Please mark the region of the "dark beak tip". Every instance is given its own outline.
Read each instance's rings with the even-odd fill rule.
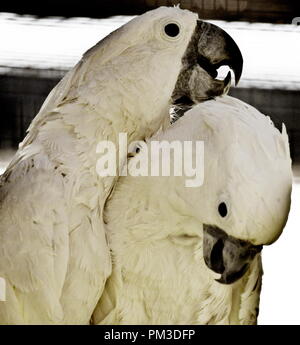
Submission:
[[[235,41],[227,32],[222,29],[221,29],[224,33],[224,38],[227,44],[226,45],[226,51],[227,49],[229,56],[230,61],[231,59],[231,63],[229,66],[233,71],[235,75],[235,84],[236,86],[239,82],[242,74],[243,68],[243,57],[241,52],[240,49]]]
[[[230,279],[224,278],[222,275],[219,279],[215,279],[215,281],[221,284],[225,285],[229,285],[234,283],[240,279],[240,277],[236,279]]]
[[[224,34],[224,38],[226,42],[226,48],[228,56],[230,61],[229,66],[233,71],[235,76],[235,84],[236,86],[239,82],[242,74],[243,68],[243,57],[241,52],[237,44],[234,40],[227,32],[222,29],[220,30],[222,30]]]
[[[236,282],[237,281],[228,281],[222,278],[218,278],[220,279],[216,279],[214,280],[220,284],[226,285],[230,285]]]
[[[215,281],[221,284],[228,285],[228,283],[224,280],[221,278],[217,279],[215,279]]]
[[[230,86],[231,82],[231,72],[229,71],[224,80],[224,89],[228,86]]]
[[[237,86],[240,80],[242,74],[243,66],[243,62],[242,60],[241,66],[238,66],[234,68],[231,69],[233,70],[235,77],[235,86]]]

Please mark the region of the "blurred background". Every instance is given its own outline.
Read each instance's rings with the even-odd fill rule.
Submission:
[[[210,21],[226,30],[238,44],[244,57],[244,70],[239,86],[231,89],[230,94],[252,105],[271,118],[280,130],[283,121],[288,129],[294,173],[294,184],[290,217],[284,233],[275,244],[264,249],[263,258],[265,272],[260,307],[259,324],[300,324],[300,298],[298,294],[300,290],[300,281],[298,267],[300,263],[300,193],[300,27],[300,14],[299,1],[284,0],[181,0],[179,6],[199,13],[199,17]],[[0,175],[9,162],[31,121],[38,111],[49,92],[65,74],[69,69],[73,67],[85,51],[109,33],[130,20],[133,16],[163,5],[171,6],[180,2],[168,0],[127,0],[77,1],[53,0],[51,2],[11,1],[0,4]]]

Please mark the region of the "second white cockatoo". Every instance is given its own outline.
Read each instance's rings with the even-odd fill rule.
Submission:
[[[107,279],[111,273],[111,258],[102,217],[105,202],[118,176],[102,177],[96,173],[96,164],[98,157],[96,150],[98,143],[105,140],[117,145],[117,139],[120,132],[127,133],[129,141],[150,137],[164,122],[169,123],[169,104],[195,103],[221,94],[228,89],[230,82],[229,74],[223,81],[215,80],[217,68],[224,64],[232,68],[238,81],[242,70],[242,56],[232,38],[222,30],[213,25],[199,20],[197,14],[177,8],[162,7],[137,17],[111,34],[85,53],[81,60],[51,92],[31,125],[25,138],[10,165],[0,179],[0,277],[6,281],[6,302],[0,304],[0,324],[66,324],[87,324],[102,293]],[[127,158],[126,153],[118,159],[124,163]]]
[[[94,313],[93,322],[99,324],[255,324],[257,319],[262,273],[260,252],[263,245],[271,244],[279,237],[287,221],[290,205],[292,177],[288,138],[284,126],[280,134],[269,118],[243,102],[228,96],[224,96],[195,106],[166,131],[161,132],[145,143],[137,143],[139,153],[129,162],[128,171],[136,172],[120,178],[106,205],[104,217],[107,227],[107,234],[113,262],[112,273],[108,280],[99,303]],[[172,143],[171,165],[171,176],[150,176],[151,166],[158,166],[167,160],[162,158],[163,150],[153,151],[152,144],[157,141],[161,144]],[[187,182],[194,182],[190,170],[183,170],[182,176],[178,173],[185,159],[183,150],[187,142],[193,143],[193,149],[186,150],[188,165],[192,159],[194,168],[197,157],[203,165],[196,167],[204,172],[203,184],[185,186]],[[196,151],[197,142],[204,144],[204,150]],[[149,157],[147,168],[141,171],[141,166]],[[142,171],[144,176],[137,176]]]

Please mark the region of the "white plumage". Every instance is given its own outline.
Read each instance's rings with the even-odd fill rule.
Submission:
[[[177,8],[159,8],[134,19],[113,33],[87,52],[80,61],[51,92],[30,127],[27,135],[13,160],[0,179],[0,276],[6,280],[6,302],[0,305],[0,324],[57,323],[89,323],[92,312],[103,291],[106,280],[111,273],[110,249],[107,245],[102,216],[102,212],[106,199],[115,183],[116,177],[100,178],[96,173],[96,146],[100,140],[109,140],[116,143],[119,132],[126,132],[130,141],[149,137],[165,123],[169,123],[169,108],[173,92],[183,65],[183,57],[194,33],[209,26],[203,23],[197,28],[197,14]],[[201,53],[196,48],[195,64],[186,66],[183,75],[193,68],[193,82],[199,80],[199,88],[205,96],[205,86],[218,85],[218,93],[222,92],[222,86],[228,86],[216,81],[198,65],[196,55]],[[164,28],[170,23],[175,23],[180,29],[176,37],[169,37]],[[188,92],[188,85],[175,88],[179,98],[182,92]],[[228,48],[223,58],[228,61]],[[215,62],[220,63],[221,52]],[[201,76],[206,80],[201,85]]]
[[[252,107],[232,97],[226,96],[197,105],[171,127],[155,136],[148,143],[149,148],[152,140],[204,141],[205,165],[204,183],[201,187],[191,188],[184,187],[187,176],[153,177],[121,177],[107,204],[105,211],[108,239],[112,254],[113,263],[112,272],[93,317],[95,323],[108,324],[256,324],[262,273],[260,253],[256,255],[243,277],[230,285],[224,285],[214,280],[220,276],[205,265],[203,257],[203,225],[208,224],[221,228],[229,235],[256,245],[269,244],[278,238],[288,217],[292,180],[291,164],[288,141],[284,126],[281,134],[274,126],[270,119]],[[228,215],[222,218],[218,212],[219,201],[227,202]],[[136,156],[129,164],[135,164]]]

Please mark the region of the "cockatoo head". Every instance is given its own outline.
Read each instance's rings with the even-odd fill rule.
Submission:
[[[261,250],[263,245],[270,244],[278,238],[284,228],[289,212],[292,181],[291,161],[289,151],[288,139],[284,125],[282,134],[276,129],[270,119],[252,107],[227,95],[216,99],[199,104],[189,111],[161,136],[159,140],[204,141],[204,181],[202,186],[189,188],[183,185],[182,177],[173,177],[177,182],[173,183],[173,187],[176,191],[175,195],[180,195],[187,206],[181,214],[189,213],[192,217],[198,219],[203,225],[203,249],[204,259],[208,267],[221,275],[219,282],[229,284],[240,278],[246,271],[252,259]]]
[[[224,80],[216,80],[217,70],[221,65],[227,65],[234,71],[236,83],[241,76],[243,63],[241,52],[231,37],[224,31],[215,25],[199,20],[197,14],[177,7],[160,7],[135,18],[109,35],[84,54],[79,66],[82,72],[78,80],[81,85],[90,80],[94,80],[93,92],[89,87],[87,97],[92,98],[97,98],[97,81],[103,79],[102,87],[111,87],[113,91],[109,104],[112,108],[118,101],[124,112],[132,113],[132,107],[136,113],[142,113],[148,122],[160,116],[170,104],[190,105],[222,94],[227,91],[230,85],[230,72]],[[98,102],[103,105],[103,93]],[[130,100],[126,103],[122,100],[125,96]]]

